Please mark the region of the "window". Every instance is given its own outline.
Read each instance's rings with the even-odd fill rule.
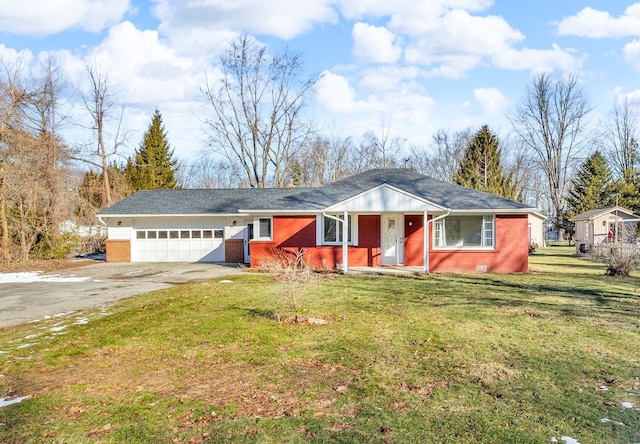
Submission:
[[[272,218],[258,218],[258,232],[257,239],[272,239]]]
[[[343,224],[332,217],[323,216],[322,243],[326,244],[343,243]],[[353,243],[353,229],[352,216],[348,214],[348,236],[347,243]],[[344,219],[344,215],[332,215],[343,221]]]
[[[169,238],[172,239],[177,239],[179,238],[178,231],[174,230],[170,230],[172,231],[169,231]]]
[[[482,216],[449,216],[434,222],[434,242],[436,248],[490,248],[494,247],[494,217],[490,215]]]
[[[180,231],[180,238],[183,239],[189,239],[191,236],[191,231],[189,230],[184,230]]]
[[[136,234],[136,238],[139,239],[146,239],[146,232],[144,231],[137,231]]]
[[[223,233],[224,233],[223,229],[215,229],[214,231],[213,229],[214,238],[217,239],[222,239],[223,237]]]

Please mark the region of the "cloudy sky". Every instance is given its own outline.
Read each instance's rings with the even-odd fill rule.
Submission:
[[[309,99],[309,113],[326,134],[360,137],[366,130],[379,131],[383,127],[415,144],[427,145],[436,129],[456,130],[487,124],[500,135],[510,131],[506,115],[522,97],[532,75],[541,71],[578,74],[591,98],[598,117],[605,117],[616,101],[625,96],[640,106],[640,1],[617,0],[189,0],[0,0],[0,58],[6,62],[20,57],[34,66],[49,54],[55,55],[70,85],[81,87],[86,81],[85,64],[95,62],[109,69],[111,83],[127,104],[125,117],[131,149],[138,144],[156,106],[160,109],[176,155],[182,159],[195,158],[204,146],[200,117],[205,111],[200,92],[206,75],[215,76],[215,64],[229,41],[240,33],[251,33],[274,54],[287,47],[302,54],[308,74],[324,73]],[[84,135],[69,128],[70,143],[81,143]],[[77,99],[69,90],[70,103]]]

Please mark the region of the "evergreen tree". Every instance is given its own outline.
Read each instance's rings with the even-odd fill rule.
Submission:
[[[173,150],[168,142],[166,132],[162,123],[162,117],[158,109],[156,109],[151,122],[143,137],[140,147],[136,151],[133,159],[129,157],[125,170],[125,176],[134,190],[160,189],[172,189],[177,187],[176,176],[177,161],[173,156]]]
[[[572,183],[572,187],[567,198],[567,215],[570,217],[588,210],[604,206],[610,205],[613,191],[612,186],[612,173],[603,155],[598,150],[587,159],[580,168]]]
[[[511,175],[505,177],[501,163],[501,153],[497,136],[490,131],[487,125],[484,125],[469,142],[457,174],[454,175],[454,183],[473,189],[510,199],[516,199],[516,186]]]

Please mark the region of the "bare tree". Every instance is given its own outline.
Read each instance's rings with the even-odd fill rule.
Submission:
[[[113,189],[109,172],[114,157],[118,155],[119,148],[125,143],[126,135],[121,133],[121,125],[125,108],[124,104],[118,105],[116,101],[116,93],[109,79],[109,75],[106,70],[95,65],[87,65],[86,69],[89,82],[89,92],[82,96],[84,106],[90,117],[92,125],[92,129],[95,133],[95,144],[89,151],[89,157],[82,160],[99,169],[102,179],[102,187],[105,198],[101,200],[105,206],[110,206],[114,200],[112,194]],[[114,129],[111,142],[107,146],[108,126],[115,120]],[[119,198],[126,197],[122,194]]]
[[[302,80],[303,69],[301,56],[287,50],[278,56],[269,57],[266,48],[245,34],[233,42],[220,62],[221,78],[215,82],[206,84],[201,90],[203,97],[214,114],[205,120],[208,131],[209,143],[214,152],[224,155],[230,163],[238,164],[242,180],[246,180],[250,187],[284,186],[287,173],[296,154],[313,132],[311,126],[303,117],[305,95],[318,79],[318,75]]]
[[[538,165],[546,176],[547,187],[560,237],[563,235],[565,197],[576,159],[586,142],[586,120],[591,110],[588,97],[574,75],[555,79],[546,73],[536,76],[516,110],[510,117],[513,128],[522,141],[535,155]]]
[[[432,141],[429,152],[422,147],[417,146],[411,147],[409,158],[410,165],[417,171],[435,178],[449,183],[453,183],[453,178],[458,171],[466,149],[470,142],[473,136],[473,131],[469,128],[465,130],[450,133],[440,128],[432,137]]]
[[[184,165],[180,165],[177,169],[178,173],[178,182],[182,188],[203,189],[226,188],[242,187],[242,184],[238,180],[238,174],[234,171],[234,167],[226,161],[217,159],[212,156],[206,155],[199,159]]]
[[[337,180],[347,176],[349,173],[346,168],[348,156],[354,151],[353,146],[353,142],[351,138],[328,137],[317,136],[312,139],[299,151],[297,155],[291,171],[291,176],[292,183],[296,186],[320,186]]]
[[[604,131],[603,135],[607,145],[606,150],[607,156],[617,177],[627,183],[633,183],[638,170],[640,159],[640,155],[638,145],[638,114],[626,97],[622,102],[616,104],[613,111],[611,118],[603,124]]]

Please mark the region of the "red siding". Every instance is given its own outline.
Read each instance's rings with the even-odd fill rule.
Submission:
[[[405,266],[422,266],[424,261],[424,239],[423,241],[424,229],[424,215],[405,215],[404,220],[404,226],[405,238],[404,251],[405,255],[404,262]]]
[[[453,249],[445,250],[439,250],[430,249],[430,271],[439,272],[470,272],[483,271],[500,273],[507,272],[528,272],[528,215],[523,215],[496,216],[496,246],[495,250],[457,250]],[[429,224],[430,238],[430,246],[432,237],[433,224]]]
[[[433,224],[429,224],[430,270],[434,272],[475,272],[479,271],[498,272],[528,272],[528,219],[527,215],[496,216],[496,250],[435,250],[431,247]],[[335,269],[336,264],[342,263],[342,246],[316,246],[316,216],[274,216],[273,221],[274,241],[251,241],[251,266],[258,266],[264,260],[272,256],[274,249],[282,249],[294,251],[300,248],[306,248],[305,259],[306,263],[316,268]],[[349,266],[380,266],[380,248],[381,236],[380,215],[360,215],[358,219],[358,245],[349,247]],[[405,234],[405,258],[404,262],[406,266],[423,266],[423,215],[406,215],[404,224]]]

